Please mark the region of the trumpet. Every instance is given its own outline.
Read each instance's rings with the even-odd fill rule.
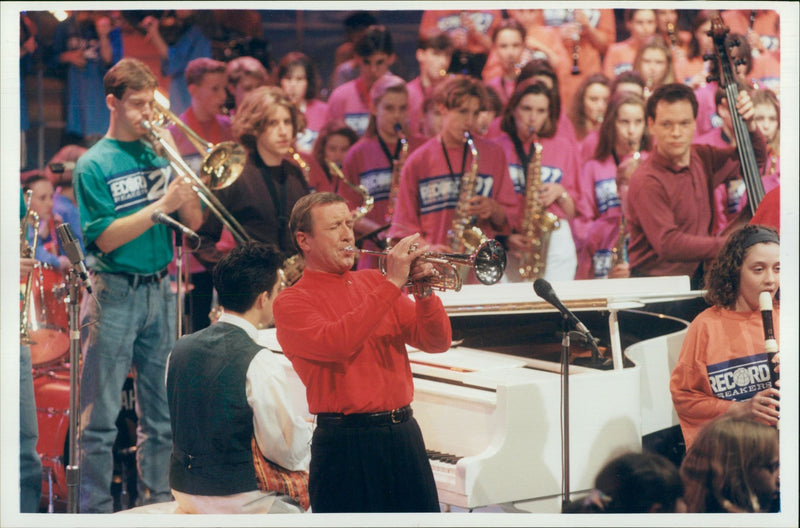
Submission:
[[[491,285],[499,282],[503,275],[506,265],[506,252],[502,245],[494,239],[490,239],[482,243],[472,254],[441,253],[437,252],[426,252],[420,257],[423,261],[433,263],[436,267],[436,274],[432,277],[428,277],[420,281],[409,280],[406,286],[414,292],[421,291],[428,288],[439,291],[453,290],[459,292],[463,284],[463,280],[456,266],[463,266],[471,268],[479,282],[485,285]],[[379,269],[385,274],[385,263],[386,251],[361,250],[348,245],[345,251],[355,254],[379,255]]]
[[[39,217],[37,213],[31,209],[31,203],[33,192],[32,190],[26,190],[26,213],[20,225],[20,256],[23,258],[33,258],[35,255],[39,234]],[[29,331],[29,309],[31,294],[33,283],[33,269],[27,274],[20,316],[20,343],[30,345],[37,343],[31,338]],[[27,238],[27,232],[30,226],[34,226],[33,242],[29,244]]]
[[[202,139],[199,135],[179,119],[169,108],[169,102],[163,94],[155,90],[154,113],[152,119],[142,121],[142,126],[148,131],[148,137],[153,144],[160,146],[175,171],[192,183],[192,188],[199,198],[226,227],[240,244],[250,239],[245,230],[211,191],[228,187],[238,178],[244,167],[246,152],[242,146],[230,141],[222,142],[215,145]],[[192,170],[179,154],[159,133],[158,128],[166,126],[170,121],[177,126],[203,157],[201,169],[204,180]]]

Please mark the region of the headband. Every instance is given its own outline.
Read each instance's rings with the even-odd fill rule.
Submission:
[[[756,225],[756,229],[749,233],[743,242],[743,249],[745,250],[754,245],[760,243],[771,243],[781,244],[778,235],[773,231]]]

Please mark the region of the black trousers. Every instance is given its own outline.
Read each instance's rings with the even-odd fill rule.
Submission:
[[[412,418],[401,424],[362,427],[317,426],[312,438],[309,483],[311,510],[315,513],[345,512],[349,513],[368,512],[440,512],[437,492],[430,465],[426,455],[422,434],[416,421]]]
[[[213,286],[212,273],[205,271],[192,273],[191,277],[191,281],[194,288],[186,294],[185,301],[185,309],[190,318],[190,323],[191,327],[187,329],[187,333],[195,332],[209,326],[210,324],[209,315],[213,298]]]

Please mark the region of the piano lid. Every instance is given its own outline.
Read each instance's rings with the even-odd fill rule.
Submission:
[[[617,279],[585,280],[551,282],[553,289],[566,307],[574,311],[601,310],[620,310],[640,308],[648,303],[671,301],[694,298],[703,295],[703,290],[691,290],[689,276],[666,276]],[[454,316],[477,313],[490,313],[494,314],[556,312],[555,308],[541,298],[534,292],[532,283],[502,283],[487,287],[483,285],[464,285],[460,292],[447,291],[438,293],[449,315]]]

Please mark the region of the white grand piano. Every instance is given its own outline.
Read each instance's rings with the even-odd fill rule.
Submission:
[[[455,346],[441,355],[408,350],[415,381],[414,415],[422,428],[441,502],[466,510],[499,504],[505,511],[560,512],[563,496],[564,439],[562,425],[561,314],[535,294],[530,283],[466,286],[460,291],[440,294],[451,317]],[[647,303],[694,298],[701,292],[691,291],[688,277],[665,277],[562,282],[551,284],[559,297],[590,329],[605,355],[603,368],[589,367],[589,349],[572,339],[569,374],[569,485],[572,499],[591,489],[597,472],[610,458],[627,450],[640,449],[643,436],[678,425],[667,385],[688,325],[687,321],[639,311]],[[297,412],[308,415],[304,388],[284,357]],[[273,329],[261,332],[262,343],[274,350],[280,350]]]

